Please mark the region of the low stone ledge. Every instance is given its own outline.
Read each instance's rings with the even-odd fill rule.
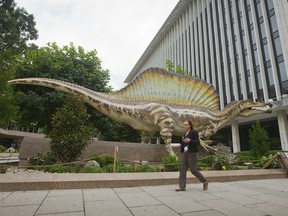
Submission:
[[[74,173],[66,173],[62,174],[48,173],[31,174],[27,173],[15,174],[0,174],[0,191],[14,191],[37,190],[68,189],[77,189],[100,188],[113,188],[126,187],[149,186],[160,185],[177,184],[178,180],[179,172],[160,172],[156,173],[98,173],[92,174],[88,173],[84,174]],[[211,182],[225,182],[247,180],[269,179],[282,178],[288,178],[284,169],[267,169],[265,170],[241,170],[219,171],[202,171],[203,175]],[[199,181],[196,178],[190,174],[188,174],[187,183],[195,183]]]

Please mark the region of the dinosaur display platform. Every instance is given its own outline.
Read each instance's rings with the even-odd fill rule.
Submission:
[[[143,137],[148,138],[158,131],[165,143],[166,149],[170,155],[176,156],[171,146],[172,134],[182,136],[185,132],[182,125],[185,120],[191,120],[195,130],[199,132],[200,144],[205,150],[213,152],[215,150],[209,146],[210,141],[209,138],[235,118],[240,116],[246,117],[261,113],[271,113],[272,104],[248,100],[231,102],[222,110],[219,109],[219,97],[214,87],[206,82],[202,80],[183,75],[173,74],[159,68],[151,68],[144,71],[139,75],[129,84],[121,90],[111,93],[102,93],[96,92],[75,84],[57,80],[44,78],[30,78],[18,79],[9,81],[10,84],[22,84],[43,86],[59,90],[70,94],[77,95],[100,112],[114,120],[128,124],[134,129],[144,131]]]

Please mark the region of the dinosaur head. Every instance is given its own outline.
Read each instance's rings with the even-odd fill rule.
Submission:
[[[255,102],[251,100],[246,100],[244,101],[240,101],[238,105],[237,106],[238,115],[244,117],[248,117],[257,114],[266,113],[270,113],[273,111],[271,110],[272,104],[268,103],[260,102]]]

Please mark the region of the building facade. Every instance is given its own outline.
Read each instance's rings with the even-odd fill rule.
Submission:
[[[215,139],[227,145],[233,146],[233,151],[246,150],[248,146],[248,126],[255,122],[255,120],[260,120],[267,129],[274,147],[288,150],[288,124],[287,120],[288,96],[288,0],[180,0],[128,76],[125,81],[129,83],[142,71],[150,67],[164,67],[167,59],[171,60],[176,66],[180,65],[193,76],[203,79],[214,86],[220,97],[220,108],[222,109],[231,101],[248,99],[273,103],[273,113],[269,115],[260,115],[247,118],[239,118],[215,135]],[[276,125],[277,131],[274,127],[270,125]]]

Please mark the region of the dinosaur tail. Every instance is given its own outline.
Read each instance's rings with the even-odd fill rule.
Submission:
[[[58,80],[51,79],[45,78],[25,78],[21,79],[17,79],[8,81],[9,84],[19,84],[32,85],[48,87],[57,90],[67,93],[79,96],[80,97],[87,103],[89,104],[102,113],[106,115],[108,114],[108,109],[107,109],[111,103],[111,102],[107,96],[107,95],[103,93],[99,93],[78,85]]]

